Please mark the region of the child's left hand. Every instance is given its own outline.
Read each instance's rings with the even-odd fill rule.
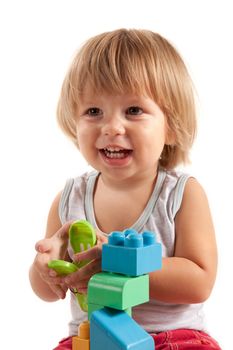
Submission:
[[[90,278],[95,274],[101,271],[101,265],[102,247],[103,243],[107,243],[107,238],[100,233],[96,233],[97,237],[97,244],[93,247],[85,251],[78,253],[73,256],[73,262],[80,262],[84,260],[91,260],[88,264],[84,266],[77,271],[63,278],[63,282],[66,284],[69,289],[77,289],[78,293],[83,294],[87,292],[87,286]]]

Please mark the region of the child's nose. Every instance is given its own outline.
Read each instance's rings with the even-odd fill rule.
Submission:
[[[122,121],[121,122],[120,118],[111,118],[110,120],[106,121],[102,129],[103,134],[106,135],[110,136],[123,135],[125,132],[125,128]]]

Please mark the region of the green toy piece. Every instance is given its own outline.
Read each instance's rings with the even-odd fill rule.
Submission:
[[[95,231],[91,224],[84,220],[74,222],[70,227],[69,232],[69,238],[71,246],[75,254],[83,251],[88,249],[92,247],[96,244],[96,236]],[[81,262],[73,262],[73,263],[62,260],[52,260],[48,263],[48,267],[52,269],[57,272],[59,276],[64,276],[77,271],[80,268],[87,264],[90,260],[85,260]],[[88,312],[87,294],[81,294],[76,291],[73,291],[77,299],[82,310]]]
[[[90,223],[84,220],[74,222],[70,227],[69,232],[69,237],[71,246],[75,254],[86,250],[92,247],[96,244],[96,234],[94,229]],[[90,261],[88,260],[84,260],[84,261],[75,263],[79,268],[85,265]]]
[[[48,267],[50,268],[57,272],[58,275],[63,276],[64,276],[77,271],[78,269],[78,267],[73,263],[68,262],[63,260],[51,260],[50,262],[49,260]]]

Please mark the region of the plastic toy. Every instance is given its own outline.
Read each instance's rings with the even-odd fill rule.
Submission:
[[[69,238],[71,246],[73,249],[74,253],[78,253],[87,249],[88,249],[96,244],[96,236],[94,228],[92,227],[90,223],[84,220],[80,220],[71,224],[69,231]],[[62,260],[52,260],[48,263],[48,267],[53,269],[60,275],[67,275],[76,271],[85,265],[90,261],[87,260],[83,261],[80,263],[75,263],[77,262],[72,263]],[[87,312],[88,308],[87,301],[87,294],[81,294],[76,291],[74,291],[77,299],[82,310]]]
[[[147,231],[139,234],[134,230],[127,230],[123,232],[112,232],[109,236],[108,243],[103,245],[102,250],[102,270],[105,271],[119,273],[130,276],[137,276],[161,269],[162,255],[161,244],[157,243],[154,233]]]
[[[104,308],[104,305],[103,304],[99,304],[89,303],[88,301],[88,320],[90,321],[92,313],[95,311],[99,310]],[[130,307],[128,308],[121,311],[123,311],[127,313],[131,318],[132,316],[132,308]]]
[[[98,304],[120,310],[124,310],[143,303],[149,301],[149,275],[144,275],[132,278],[124,275],[103,272],[94,275],[89,281],[88,286],[88,303]]]
[[[83,251],[88,249],[92,247],[96,244],[96,234],[94,229],[90,223],[84,220],[80,220],[75,222],[70,226],[69,232],[69,236],[71,247],[72,247],[75,254]],[[74,263],[79,267],[81,267],[85,265],[89,262],[88,260],[84,260],[84,261],[78,263]]]
[[[61,276],[70,274],[71,273],[75,272],[79,269],[78,268],[74,263],[72,263],[62,260],[51,260],[50,262],[49,260],[48,267],[50,268],[57,272],[57,274]]]
[[[103,309],[99,310],[92,313],[90,327],[90,350],[102,350],[104,349],[109,350],[154,350],[154,342],[152,337],[142,328],[128,315],[123,311],[106,308]]]
[[[80,324],[78,331],[78,335],[73,337],[72,338],[72,350],[90,350],[90,326],[88,321]]]

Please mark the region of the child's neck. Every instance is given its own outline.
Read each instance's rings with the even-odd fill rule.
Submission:
[[[142,214],[150,198],[154,188],[157,176],[154,172],[154,177],[148,178],[141,177],[130,181],[110,181],[107,179],[100,175],[97,182],[94,195],[94,208],[97,225],[101,231],[108,233],[115,230],[123,230],[127,228],[132,227]]]
[[[129,191],[134,191],[140,188],[147,188],[154,187],[158,171],[157,173],[156,171],[151,174],[146,174],[142,173],[138,175],[135,177],[131,177],[124,179],[123,180],[116,177],[116,178],[107,177],[102,174],[100,174],[98,181],[98,185],[110,190],[124,191],[131,192]]]

